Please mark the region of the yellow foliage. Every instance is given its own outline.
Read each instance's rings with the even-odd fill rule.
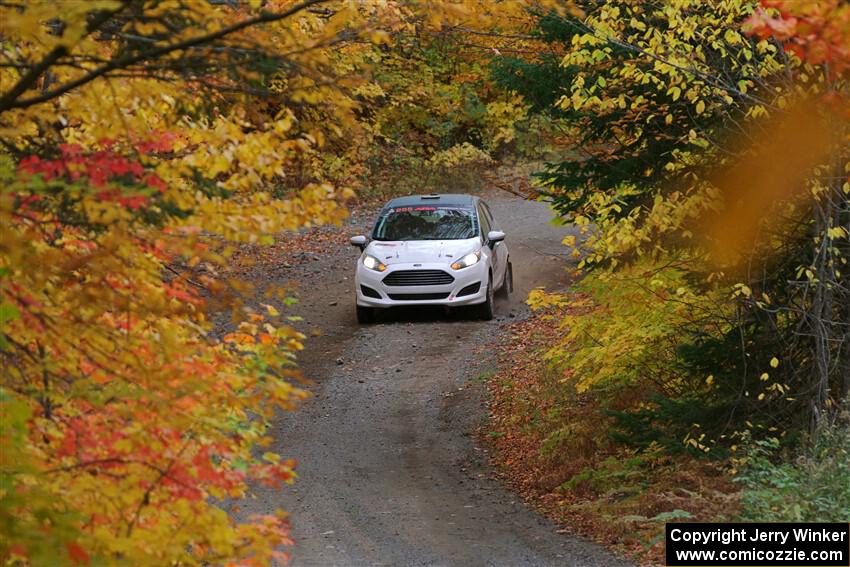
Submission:
[[[451,168],[477,164],[488,163],[493,161],[489,154],[467,142],[460,144],[443,151],[435,153],[428,161],[429,165],[433,166]]]

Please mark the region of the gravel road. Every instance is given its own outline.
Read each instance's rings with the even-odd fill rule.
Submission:
[[[491,322],[475,321],[467,311],[404,310],[371,326],[356,325],[352,276],[357,251],[342,241],[338,250],[300,269],[299,313],[304,316],[303,329],[322,328],[323,335],[309,339],[300,360],[307,376],[314,381],[313,396],[299,411],[282,416],[274,428],[274,451],[298,460],[299,481],[284,491],[257,489],[255,499],[243,505],[249,511],[270,511],[279,507],[290,511],[294,531],[293,566],[437,565],[475,566],[480,565],[626,565],[597,545],[561,532],[493,479],[485,450],[475,445],[470,433],[483,423],[487,413],[481,376],[493,368],[501,324],[527,312],[522,300],[533,287],[559,288],[566,284],[562,239],[571,229],[548,224],[551,216],[547,206],[501,192],[484,194],[506,234],[514,268],[515,294],[497,304],[497,319]]]

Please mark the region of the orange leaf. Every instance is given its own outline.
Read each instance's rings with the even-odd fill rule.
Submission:
[[[67,542],[66,546],[69,556],[75,565],[88,564],[90,560],[88,553],[76,542]]]

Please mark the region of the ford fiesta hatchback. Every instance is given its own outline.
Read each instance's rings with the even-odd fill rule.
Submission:
[[[493,317],[495,291],[507,295],[513,288],[512,269],[504,232],[499,229],[486,203],[478,197],[460,194],[437,194],[404,197],[391,200],[381,209],[370,237],[358,236],[351,238],[351,244],[363,251],[356,264],[356,306],[358,323],[374,322],[375,309],[411,305],[478,306],[480,317],[489,320]]]

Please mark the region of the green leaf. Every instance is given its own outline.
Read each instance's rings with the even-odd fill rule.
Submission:
[[[12,320],[16,319],[20,317],[20,312],[14,305],[4,303],[0,305],[0,324],[4,324]]]

